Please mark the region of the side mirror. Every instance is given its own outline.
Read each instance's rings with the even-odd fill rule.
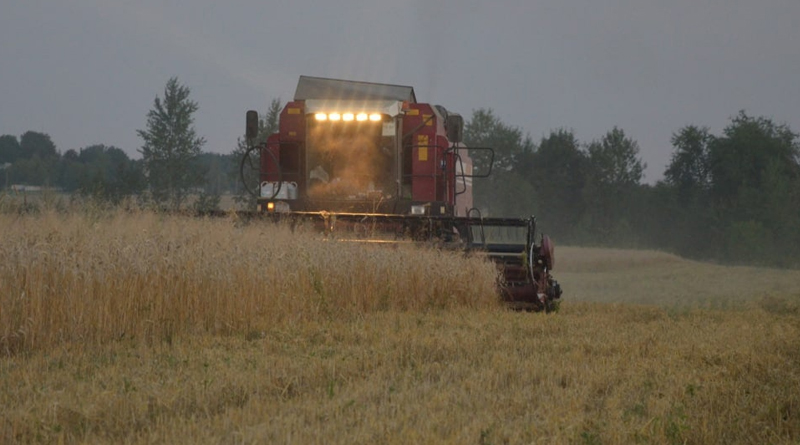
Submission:
[[[451,143],[461,143],[463,140],[463,129],[464,123],[463,119],[461,115],[456,113],[449,113],[446,118],[445,123],[447,138]]]
[[[258,115],[257,111],[253,110],[246,111],[246,139],[250,141],[254,141],[258,135]]]

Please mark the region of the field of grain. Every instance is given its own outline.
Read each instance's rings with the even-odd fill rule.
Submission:
[[[404,246],[391,249],[319,240],[315,233],[237,221],[176,219],[144,213],[0,216],[0,442],[201,443],[791,443],[800,442],[800,272],[702,264],[657,252],[558,247],[555,275],[566,290],[560,312],[548,315],[507,311],[495,301],[492,266],[460,255]]]

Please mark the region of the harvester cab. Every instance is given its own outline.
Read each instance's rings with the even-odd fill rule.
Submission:
[[[489,150],[462,147],[463,118],[443,107],[417,102],[413,87],[301,76],[293,100],[286,104],[280,115],[278,132],[268,137],[265,143],[252,147],[247,157],[258,151],[260,166],[256,182],[245,185],[257,197],[260,210],[284,212],[311,212],[315,211],[449,216],[464,216],[472,206],[471,182],[474,177],[488,174],[475,174],[469,153],[478,150],[493,153]],[[258,132],[258,114],[251,111],[248,115],[248,139],[255,140]]]
[[[463,118],[441,106],[418,102],[413,87],[301,76],[293,98],[281,111],[277,132],[258,142],[259,118],[256,111],[247,111],[246,138],[251,144],[241,161],[241,177],[246,190],[256,198],[259,212],[280,219],[315,219],[323,224],[327,232],[346,231],[355,227],[371,227],[371,236],[376,233],[420,241],[436,241],[439,245],[485,253],[501,270],[501,288],[506,299],[531,304],[534,309],[550,309],[548,304],[560,296],[560,289],[549,275],[552,263],[542,249],[547,241],[552,259],[552,243],[545,237],[539,245],[534,241],[535,221],[531,218],[482,218],[474,208],[472,197],[472,179],[490,176],[494,155],[492,148],[463,146]],[[498,236],[504,230],[509,237],[500,242]],[[257,166],[256,172],[247,172],[248,166]]]

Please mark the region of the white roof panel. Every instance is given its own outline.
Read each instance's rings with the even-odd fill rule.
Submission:
[[[405,101],[416,104],[416,99],[413,87],[406,86],[374,83],[304,76],[300,76],[295,94],[294,100],[345,100],[349,101],[382,100]]]

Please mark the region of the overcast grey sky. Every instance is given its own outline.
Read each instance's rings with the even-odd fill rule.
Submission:
[[[145,127],[146,114],[170,77],[175,76],[192,90],[192,98],[200,104],[194,126],[208,140],[204,150],[228,154],[243,131],[246,109],[264,110],[272,98],[291,100],[299,75],[306,75],[412,85],[419,100],[443,105],[468,117],[475,108],[491,107],[504,122],[521,128],[537,141],[552,129],[571,128],[583,143],[599,137],[616,125],[638,141],[647,168],[646,182],[659,180],[672,153],[670,134],[687,124],[705,125],[718,134],[738,110],[769,117],[800,132],[800,0],[463,0],[360,1],[166,0],[81,0],[43,1],[3,0],[0,15],[0,134],[20,135],[29,129],[49,134],[61,152],[100,143],[117,146],[136,158],[141,142],[135,131]]]

